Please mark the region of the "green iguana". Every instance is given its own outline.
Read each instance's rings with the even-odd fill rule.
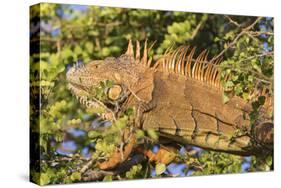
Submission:
[[[136,41],[136,50],[134,51],[130,40],[126,53],[117,58],[111,57],[104,60],[97,60],[83,66],[71,68],[67,73],[67,79],[69,83],[69,88],[80,101],[89,108],[94,107],[101,106],[107,109],[108,114],[113,118],[130,107],[135,107],[136,111],[136,127],[143,129],[155,129],[162,136],[180,143],[189,144],[212,150],[226,152],[241,155],[250,155],[263,154],[264,151],[271,150],[273,145],[273,123],[271,117],[264,117],[262,121],[254,125],[250,125],[249,114],[252,109],[250,103],[237,96],[232,97],[228,102],[223,103],[223,89],[220,78],[220,74],[217,66],[219,60],[208,62],[207,57],[207,52],[203,51],[194,61],[195,48],[191,48],[186,46],[182,46],[174,50],[171,48],[167,49],[163,56],[154,62],[148,57],[148,53],[152,46],[148,49],[146,41],[142,55],[140,51],[140,43]],[[101,83],[99,82],[109,80],[113,81],[114,85],[106,91],[107,98],[101,101],[93,97],[92,90]],[[266,96],[266,104],[263,110],[272,110],[272,97]],[[239,132],[244,134],[236,134]]]

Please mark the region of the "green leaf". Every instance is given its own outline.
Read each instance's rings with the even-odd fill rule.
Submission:
[[[114,85],[114,81],[110,80],[106,80],[105,83],[105,87],[110,88]]]
[[[250,39],[249,38],[248,36],[245,40],[248,45]]]
[[[92,131],[88,132],[88,137],[91,138],[95,138],[101,136],[101,133],[97,131]]]
[[[137,139],[141,139],[144,138],[145,135],[143,130],[138,129],[136,132],[136,137]]]
[[[228,95],[224,93],[223,98],[223,102],[224,104],[228,102],[230,100],[228,96],[226,96]]]
[[[126,116],[123,117],[118,119],[115,124],[117,128],[118,127],[120,129],[122,129],[126,127],[127,125],[128,117]]]
[[[61,55],[63,59],[66,59],[72,56],[73,54],[72,50],[71,50],[68,48],[63,48],[65,49],[61,51]]]
[[[108,175],[104,177],[103,180],[104,182],[108,181],[112,181],[113,180],[111,175]]]
[[[239,84],[238,83],[235,87],[235,94],[238,95],[242,93],[243,91],[243,89],[241,85]]]
[[[47,62],[40,60],[40,62],[38,63],[34,63],[32,67],[34,70],[40,70],[38,69],[42,70],[40,71],[47,70],[49,66],[48,62]]]
[[[234,83],[231,81],[227,81],[225,84],[226,89],[227,88],[230,88],[234,86]]]
[[[156,175],[160,175],[166,171],[166,165],[162,163],[158,163],[157,165],[156,163],[155,172],[156,170]]]
[[[51,64],[56,65],[60,62],[59,61],[58,55],[54,54],[52,54],[51,56],[50,54],[50,59],[49,59]]]
[[[130,170],[126,172],[125,176],[126,176],[127,179],[135,179],[142,169],[142,165],[140,164],[132,166]]]
[[[158,140],[158,136],[157,132],[153,129],[148,129],[146,130],[148,135],[151,139],[152,139],[156,141]]]
[[[100,81],[100,83],[99,83],[101,88],[103,88],[103,90],[106,86],[104,81]]]
[[[254,110],[257,110],[258,109],[260,105],[258,101],[254,101],[256,102],[252,102],[252,106]]]
[[[78,55],[82,53],[82,50],[80,46],[76,45],[74,49],[74,53]]]
[[[110,49],[106,47],[105,47],[101,49],[101,52],[102,56],[107,57],[105,56],[109,56],[110,52]]]
[[[249,75],[248,77],[248,81],[251,82],[253,82],[254,78],[252,75]]]
[[[239,76],[237,75],[236,75],[232,77],[233,82],[234,81],[238,80]]]
[[[129,116],[130,116],[134,115],[135,109],[133,108],[128,108],[126,111],[126,115]]]
[[[259,104],[262,105],[265,103],[265,96],[259,96],[258,99]]]
[[[273,160],[272,156],[269,155],[266,159],[266,164],[270,166],[272,165],[272,160]]]
[[[75,172],[71,174],[70,179],[73,181],[77,181],[81,180],[81,173],[79,172]]]
[[[92,53],[94,48],[93,45],[93,43],[91,42],[86,42],[85,47],[88,53]]]
[[[215,37],[214,40],[214,42],[216,42],[220,41],[220,38],[219,37]]]
[[[244,92],[242,95],[243,99],[247,100],[249,98],[249,94]]]
[[[224,45],[224,49],[228,48],[228,44],[226,42]]]
[[[49,176],[48,173],[41,173],[40,178],[40,185],[46,185],[50,183],[50,181],[51,181]]]
[[[224,37],[225,40],[233,39],[234,37],[234,33],[235,32],[231,31],[227,33],[226,33]]]

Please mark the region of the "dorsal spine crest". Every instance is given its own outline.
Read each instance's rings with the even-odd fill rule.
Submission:
[[[154,44],[154,42],[148,49],[147,44],[147,39],[144,44],[143,52],[141,55],[141,46],[139,41],[136,41],[136,49],[134,53],[133,45],[131,40],[129,40],[128,48],[125,55],[132,57],[134,59],[133,63],[140,64],[144,65],[145,67],[150,68],[168,73],[173,73],[185,76],[192,79],[199,81],[214,88],[221,90],[222,88],[220,77],[220,73],[217,65],[221,62],[221,59],[217,59],[213,61],[208,61],[207,56],[208,58],[208,51],[206,50],[202,51],[198,56],[198,57],[194,59],[194,55],[195,53],[196,47],[185,46],[181,46],[175,49],[174,49],[173,45],[166,49],[164,55],[155,62],[152,63],[152,58],[148,58],[148,54]],[[226,76],[225,82],[229,79],[229,76]]]

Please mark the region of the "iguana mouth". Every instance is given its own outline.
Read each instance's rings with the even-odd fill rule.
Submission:
[[[74,95],[79,102],[79,103],[83,105],[87,108],[103,108],[107,111],[112,111],[117,112],[115,111],[119,110],[119,104],[117,105],[108,101],[109,102],[104,102],[97,99],[92,96],[91,95],[90,90],[88,87],[74,83],[69,82],[71,83],[68,84],[68,88],[71,92],[73,96]],[[98,115],[102,116],[104,114],[102,113],[98,113]],[[121,102],[124,102],[125,98],[124,100],[123,98]]]
[[[88,92],[88,88],[85,86],[70,82],[68,84],[68,88],[74,96],[80,97],[81,96],[87,96],[91,93]]]
[[[82,90],[86,92],[87,92],[88,88],[88,87],[74,83],[70,83],[72,82],[68,83],[72,86],[70,86],[71,88],[70,89],[74,87],[77,89]]]
[[[90,97],[89,89],[86,87],[78,84],[72,83],[71,82],[68,84],[68,88],[71,92],[73,96],[75,96],[78,101],[86,107],[89,108],[95,108],[102,107],[102,105],[97,102],[97,101],[90,98],[89,95]]]

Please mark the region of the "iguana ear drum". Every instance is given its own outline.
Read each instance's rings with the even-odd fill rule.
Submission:
[[[114,85],[113,87],[109,88],[109,91],[108,89],[107,95],[109,99],[114,101],[118,99],[120,96],[122,92],[122,87],[119,85]]]

